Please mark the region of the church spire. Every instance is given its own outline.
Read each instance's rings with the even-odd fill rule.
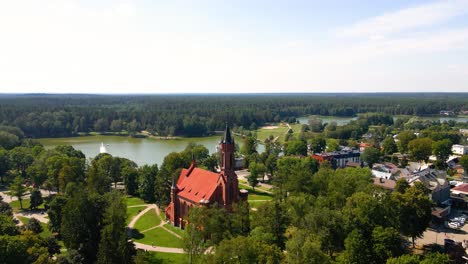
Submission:
[[[224,134],[222,141],[222,143],[227,144],[234,144],[234,140],[231,134],[230,128],[229,127],[227,123],[226,126]]]

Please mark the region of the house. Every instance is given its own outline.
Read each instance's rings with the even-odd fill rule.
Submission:
[[[363,152],[366,148],[374,146],[372,144],[368,143],[361,142],[359,145],[359,148],[360,152]]]
[[[459,130],[461,134],[466,135],[468,135],[468,129],[461,129]]]
[[[390,179],[378,178],[373,178],[373,181],[374,185],[379,186],[385,189],[392,191],[395,189],[396,185],[396,181]]]
[[[227,126],[220,144],[220,148],[222,154],[221,169],[220,173],[211,172],[197,167],[196,162],[192,161],[190,167],[181,171],[177,182],[173,180],[171,191],[171,201],[165,210],[166,217],[172,225],[179,227],[184,228],[188,221],[187,217],[191,208],[216,204],[230,211],[232,204],[241,200],[247,200],[248,191],[244,190],[239,191],[237,176],[235,172],[235,163],[234,154],[235,148],[234,139],[231,134],[229,127]]]
[[[453,111],[449,110],[441,110],[440,113],[440,115],[451,116],[455,115],[455,113]]]
[[[450,196],[452,199],[454,207],[455,206],[462,208],[467,208],[468,206],[468,185],[467,183],[463,183],[450,190]]]
[[[422,170],[414,172],[407,181],[410,185],[414,185],[415,182],[419,182],[423,183],[425,187],[431,191],[430,196],[431,200],[438,205],[447,204],[450,197],[450,186],[447,177],[446,172],[433,169],[428,167]]]
[[[464,155],[468,154],[468,146],[464,145],[463,145],[456,144],[452,146],[452,152],[455,154],[460,155]]]
[[[327,161],[331,162],[333,168],[342,168],[346,167],[348,162],[359,163],[360,165],[361,161],[360,156],[360,151],[351,149],[349,150],[344,150],[332,152],[316,153],[311,156],[314,160],[315,159],[320,162]]]

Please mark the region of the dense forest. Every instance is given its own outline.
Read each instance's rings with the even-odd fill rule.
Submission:
[[[85,95],[49,95],[41,94],[19,95],[0,95],[0,124],[22,128],[27,137],[48,137],[71,136],[81,132],[116,132],[125,131],[131,134],[144,130],[163,136],[203,136],[224,128],[226,122],[238,127],[253,129],[265,123],[284,121],[292,122],[297,117],[307,115],[353,116],[360,113],[376,112],[394,115],[433,115],[442,110],[451,110],[456,112],[468,109],[468,94],[298,94],[263,94],[241,95]]]

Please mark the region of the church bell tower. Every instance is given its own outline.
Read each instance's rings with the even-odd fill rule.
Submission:
[[[227,124],[224,135],[220,143],[220,147],[222,156],[221,165],[221,174],[223,177],[225,183],[223,193],[223,199],[225,205],[230,206],[233,202],[237,202],[239,199],[239,192],[237,175],[235,173],[235,157],[234,159],[235,147],[234,138],[232,137],[230,129]]]

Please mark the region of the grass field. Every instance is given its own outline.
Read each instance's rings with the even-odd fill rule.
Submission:
[[[127,206],[143,205],[146,204],[143,200],[137,197],[128,197],[126,198],[127,202]]]
[[[138,234],[138,236],[134,238],[134,240],[140,243],[146,244],[148,245],[152,245],[164,247],[169,247],[182,248],[182,242],[181,240],[165,230],[161,228],[156,228],[146,232]]]
[[[250,206],[250,208],[256,208],[260,205],[269,201],[261,201],[249,200],[248,202]]]
[[[127,208],[127,218],[126,223],[129,224],[134,217],[141,211],[145,209],[145,207],[129,207],[131,208]]]
[[[288,130],[288,127],[284,124],[277,124],[278,128],[270,129],[268,129],[260,128],[255,131],[257,135],[257,139],[263,142],[268,138],[269,138],[271,134],[274,138],[279,137],[278,140],[282,141],[283,139],[284,141],[284,136]]]
[[[142,216],[141,216],[135,224],[134,228],[139,230],[139,232],[141,232],[149,228],[159,225],[161,221],[155,210],[150,210],[147,212]],[[131,209],[133,208],[128,208]]]
[[[39,235],[44,238],[48,238],[48,237],[52,236],[52,234],[49,230],[47,224],[40,222],[41,226],[42,226],[43,230]],[[19,216],[18,215],[18,219],[25,225],[29,224],[30,218]]]
[[[172,263],[177,264],[186,263],[188,262],[188,258],[186,254],[167,253],[159,252],[148,252],[149,256],[150,255],[149,259],[149,263],[153,263],[172,264]]]
[[[241,184],[239,184],[239,187],[245,189],[249,191],[248,197],[248,201],[255,200],[271,200],[273,195],[262,191],[257,188],[255,190],[251,187],[247,185]]]
[[[183,235],[184,231],[182,229],[175,227],[170,224],[165,224],[164,227],[168,229],[181,236]]]
[[[18,200],[10,202],[10,206],[15,210],[13,211],[17,211],[21,210],[20,207],[20,202]],[[28,198],[22,200],[23,210],[29,210],[30,204],[30,199]],[[39,206],[38,209],[44,209],[44,204],[43,204]]]

